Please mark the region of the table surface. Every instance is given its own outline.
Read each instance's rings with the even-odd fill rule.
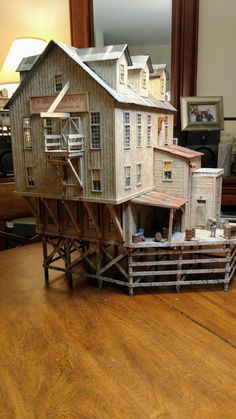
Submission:
[[[221,288],[188,289],[178,294],[173,290],[136,291],[134,297],[130,297],[119,287],[108,285],[99,290],[96,283],[85,279],[77,272],[74,278],[74,292],[69,292],[63,275],[55,271],[50,272],[50,286],[45,288],[43,276],[41,243],[36,243],[0,252],[0,323],[1,327],[0,342],[0,406],[1,416],[5,418],[131,418],[218,418],[235,417],[236,405],[236,315],[236,286],[234,282],[227,293]]]

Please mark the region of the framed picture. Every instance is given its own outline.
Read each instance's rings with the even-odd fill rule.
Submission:
[[[224,128],[223,107],[223,97],[181,97],[181,128],[183,131],[216,130],[220,130]]]

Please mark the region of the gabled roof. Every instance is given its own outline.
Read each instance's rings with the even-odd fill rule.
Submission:
[[[83,48],[77,49],[77,53],[83,62],[101,61],[108,60],[115,60],[120,58],[123,53],[125,54],[127,61],[127,65],[132,65],[132,63],[127,44],[122,44],[120,45],[113,45],[101,47],[95,48],[97,47],[91,48]]]
[[[6,108],[9,108],[24,87],[30,79],[40,64],[48,54],[52,48],[56,46],[59,48],[76,63],[109,94],[113,99],[119,103],[126,104],[131,104],[140,105],[146,107],[152,107],[164,110],[175,111],[175,109],[169,102],[159,101],[152,96],[151,95],[147,98],[141,97],[136,93],[129,87],[127,87],[127,93],[118,92],[110,86],[94,71],[87,66],[81,59],[78,54],[78,50],[75,48],[67,45],[58,41],[54,41],[52,40],[34,63],[31,69],[22,81],[17,89],[6,105]]]
[[[148,55],[138,55],[134,56],[131,56],[132,63],[133,64],[129,65],[128,70],[131,70],[142,69],[147,65],[150,73],[153,73],[153,67],[150,56]]]
[[[195,157],[199,157],[203,156],[204,153],[200,152],[184,147],[183,147],[176,145],[172,145],[174,146],[161,146],[155,147],[156,149],[175,155],[188,159],[194,158]]]

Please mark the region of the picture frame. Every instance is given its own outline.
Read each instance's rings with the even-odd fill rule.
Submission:
[[[197,97],[180,97],[181,123],[181,127],[182,131],[201,131],[216,130],[220,130],[224,129],[223,104],[223,97],[219,96],[215,97]]]

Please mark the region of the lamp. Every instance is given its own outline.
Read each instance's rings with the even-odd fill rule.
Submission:
[[[8,91],[9,98],[14,92],[19,84],[19,74],[15,71],[23,58],[26,57],[39,54],[43,51],[47,43],[45,40],[36,38],[16,38],[13,42],[4,63],[0,72],[0,91],[5,87]]]

